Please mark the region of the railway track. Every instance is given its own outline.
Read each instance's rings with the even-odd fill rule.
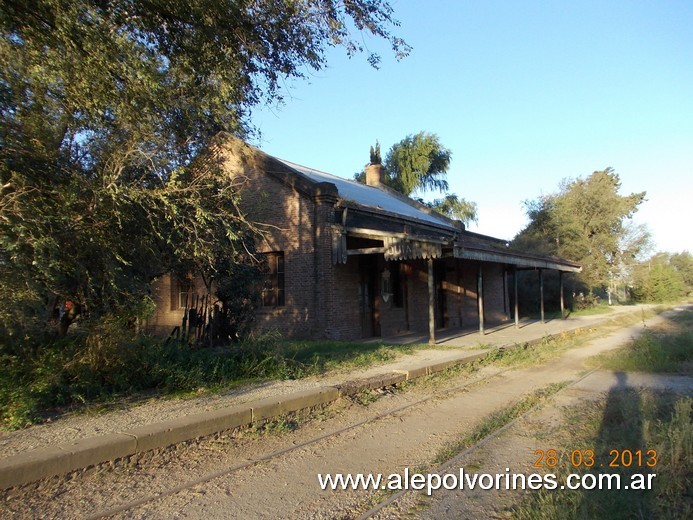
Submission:
[[[328,439],[341,436],[346,433],[433,401],[467,390],[472,387],[486,384],[513,369],[507,368],[491,375],[470,381],[434,392],[424,397],[400,406],[395,407],[362,420],[282,449],[277,450],[241,463],[213,471],[162,491],[154,493],[87,515],[86,519],[93,520],[105,518],[135,510],[145,505],[164,499],[222,477],[229,476],[261,463],[273,460],[303,448],[320,443]],[[396,500],[401,494],[392,497],[370,510],[363,518],[370,518],[381,509]],[[489,436],[499,433],[500,429]],[[443,466],[436,469],[442,470]]]
[[[440,464],[435,468],[426,472],[429,473],[440,474],[446,472],[450,467],[460,466],[461,462],[468,456],[505,431],[509,429],[522,420],[534,413],[541,407],[543,403],[538,403],[514,419],[495,429],[476,443]],[[375,517],[387,507],[393,505],[406,495],[421,492],[413,489],[404,489],[393,494],[374,505],[367,511],[357,517],[357,520],[367,520]],[[583,376],[567,385],[554,394],[554,396],[574,386],[584,379],[588,377],[598,369],[593,369],[583,375]]]
[[[334,414],[334,410],[317,411],[308,422],[285,436],[268,436],[255,439],[253,432],[232,434],[187,445],[177,446],[143,461],[118,464],[115,473],[107,468],[96,468],[83,477],[79,475],[15,493],[0,509],[20,517],[30,517],[33,512],[45,507],[44,517],[117,518],[171,517],[179,514],[187,518],[271,517],[272,513],[295,518],[313,517],[370,518],[387,514],[387,506],[395,504],[406,492],[385,496],[370,492],[321,492],[316,477],[321,472],[400,474],[403,467],[416,468],[419,473],[442,472],[504,431],[509,425],[502,425],[460,454],[431,469],[432,456],[449,443],[464,436],[495,411],[510,406],[536,391],[557,383],[570,382],[561,392],[585,378],[583,360],[633,337],[629,329],[620,332],[526,368],[489,366],[473,374],[436,375],[432,385],[418,383],[403,392],[388,393],[367,408],[357,401]],[[533,413],[533,407],[520,417]],[[252,450],[263,450],[253,457]]]

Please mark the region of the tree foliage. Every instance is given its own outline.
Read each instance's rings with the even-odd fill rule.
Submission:
[[[370,148],[370,164],[375,165],[382,165],[382,160],[379,141],[378,143],[376,140],[376,144]]]
[[[669,259],[669,264],[681,275],[685,288],[687,294],[693,292],[693,256],[689,251],[684,251],[680,253],[673,253]]]
[[[641,263],[633,270],[633,297],[637,301],[663,303],[677,300],[686,293],[686,285],[683,274],[677,267],[682,256],[673,255],[666,253],[660,253]]]
[[[431,208],[451,218],[461,221],[467,226],[472,222],[477,222],[477,206],[475,202],[471,202],[459,197],[455,194],[449,194],[441,199],[435,199],[430,205]]]
[[[415,192],[438,191],[445,194],[444,198],[434,199],[431,203],[417,197],[418,201],[451,218],[462,221],[466,225],[477,221],[477,205],[448,191],[449,187],[446,177],[451,162],[452,152],[443,146],[436,134],[421,132],[408,136],[390,148],[384,161],[381,160],[380,143],[370,147],[370,164],[382,164],[385,185],[407,196],[412,196]],[[354,175],[355,180],[366,183],[365,169]]]
[[[434,191],[447,192],[448,184],[445,178],[450,165],[452,153],[442,145],[438,136],[434,134],[422,132],[406,137],[391,147],[387,154],[384,164],[386,174],[384,183],[407,196],[418,190],[423,191]]]
[[[244,136],[249,130],[248,113],[255,104],[280,100],[283,78],[302,77],[309,70],[324,67],[327,47],[343,46],[350,55],[364,50],[353,33],[365,32],[388,40],[399,57],[407,53],[407,45],[388,31],[395,23],[389,3],[372,0],[309,0],[302,2],[234,0],[174,0],[163,2],[72,0],[40,0],[33,2],[8,0],[0,4],[0,285],[6,298],[1,317],[0,332],[16,334],[32,319],[36,322],[51,320],[56,304],[70,302],[68,317],[86,308],[92,317],[143,306],[152,277],[185,264],[215,273],[220,250],[228,258],[247,258],[249,225],[238,210],[238,189],[220,173],[213,155],[199,158],[221,131]],[[373,54],[368,60],[376,66],[379,58]]]
[[[645,199],[645,192],[619,195],[620,179],[612,168],[592,173],[589,177],[563,181],[558,192],[525,202],[530,223],[513,239],[512,246],[518,249],[563,257],[580,263],[584,267],[579,277],[589,291],[609,288],[612,278],[620,275],[625,267],[633,263],[649,244],[649,234],[645,228],[629,225],[628,221]]]

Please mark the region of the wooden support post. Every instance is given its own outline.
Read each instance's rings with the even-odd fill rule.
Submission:
[[[519,327],[519,312],[518,289],[518,274],[517,267],[513,266],[514,290],[514,310],[515,328],[518,329]]]
[[[544,297],[544,291],[543,274],[543,270],[539,268],[540,295],[540,305],[541,323],[545,323],[545,318]]]
[[[434,345],[436,341],[435,338],[435,304],[434,285],[434,281],[433,258],[428,258],[428,294],[429,330],[429,344]]]
[[[483,275],[482,264],[483,263],[479,262],[478,270],[477,293],[478,306],[479,322],[479,331],[481,335],[485,334],[484,329],[484,315],[483,292]]]
[[[563,272],[559,270],[559,281],[560,301],[561,319],[565,319],[565,310],[564,293],[563,276]]]
[[[507,266],[504,266],[503,271],[503,302],[505,318],[508,320],[510,319],[510,313],[508,297],[508,277]]]

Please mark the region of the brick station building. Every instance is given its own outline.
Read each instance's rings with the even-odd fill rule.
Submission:
[[[542,270],[556,270],[560,273],[580,271],[580,265],[562,259],[521,253],[509,250],[505,241],[465,230],[464,226],[382,185],[380,165],[370,165],[366,172],[366,185],[273,157],[236,138],[228,137],[220,148],[224,170],[233,177],[245,178],[242,205],[250,220],[269,225],[267,234],[257,250],[265,255],[269,267],[256,316],[257,329],[277,330],[288,337],[348,340],[416,332],[427,334],[433,343],[437,329],[477,326],[483,332],[484,326],[518,319],[516,271],[522,269]],[[154,283],[153,292],[157,308],[149,326],[167,333],[181,322],[186,298],[196,291],[204,290],[201,283],[194,281],[183,286],[172,276],[166,275]]]

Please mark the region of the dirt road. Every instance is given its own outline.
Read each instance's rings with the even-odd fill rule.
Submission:
[[[614,331],[542,365],[519,369],[488,366],[473,374],[461,372],[412,385],[404,390],[385,392],[332,406],[308,418],[297,418],[268,425],[265,431],[247,431],[177,447],[132,464],[91,470],[67,479],[57,478],[7,493],[0,508],[1,517],[89,518],[107,515],[116,518],[355,518],[383,499],[384,494],[374,491],[322,491],[318,483],[318,473],[402,473],[406,470],[421,472],[432,466],[432,461],[440,450],[469,431],[488,414],[552,383],[575,382],[584,376],[586,358],[621,345],[643,330],[642,324]],[[595,391],[608,387],[613,375],[605,373],[591,376],[561,396],[581,399],[580,388]],[[460,498],[448,493],[432,503],[420,514],[434,517],[459,503]],[[496,462],[500,465],[517,463],[518,456],[528,457],[514,449],[509,452],[498,451]],[[693,393],[693,380],[687,378],[678,382],[688,393]],[[666,316],[660,316],[645,323],[649,328],[667,320]],[[402,509],[379,512],[382,517],[398,516]]]

